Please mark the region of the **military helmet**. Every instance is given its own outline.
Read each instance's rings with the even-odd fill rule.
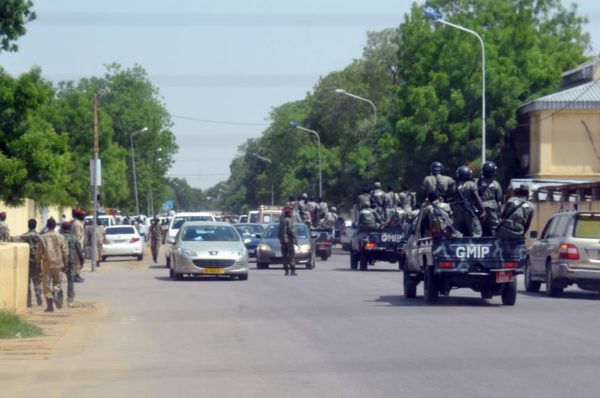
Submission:
[[[457,177],[459,180],[463,180],[463,181],[471,179],[473,174],[471,169],[467,166],[463,165],[458,168],[456,172]]]
[[[331,209],[331,211],[335,213],[336,211],[337,213],[337,208],[334,206],[332,206]]]
[[[430,167],[430,171],[434,174],[440,174],[444,169],[444,167],[442,163],[438,161],[434,161],[431,165]]]
[[[494,162],[490,161],[486,161],[482,166],[481,171],[483,176],[486,177],[491,177],[495,176],[498,167],[497,166]]]

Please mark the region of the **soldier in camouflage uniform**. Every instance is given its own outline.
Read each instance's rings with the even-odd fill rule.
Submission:
[[[85,248],[85,234],[83,221],[85,217],[85,212],[81,208],[77,208],[72,210],[72,214],[73,218],[71,224],[71,230],[72,234],[76,237],[80,244],[81,248]],[[83,264],[84,263],[79,261],[79,258],[75,258],[76,263],[75,266],[75,273],[74,282],[84,282],[84,279],[80,275]]]
[[[532,203],[528,201],[529,189],[528,185],[521,185],[515,192],[515,196],[509,199],[505,205],[504,209],[501,216],[502,220],[499,224],[496,234],[497,237],[506,238],[520,238],[524,237],[530,226],[535,211],[535,207]]]
[[[63,303],[63,296],[61,276],[61,272],[67,265],[67,261],[68,249],[64,237],[55,231],[56,221],[51,217],[47,222],[48,233],[41,235],[36,254],[36,266],[41,266],[42,274],[42,284],[44,296],[46,297],[47,307],[45,312],[54,312],[54,304],[60,309]]]
[[[295,265],[295,247],[298,243],[295,228],[294,221],[292,215],[292,208],[286,207],[283,211],[284,216],[281,220],[279,226],[279,241],[280,241],[283,259],[283,264],[285,275],[289,275],[296,276]]]
[[[67,277],[67,301],[68,307],[72,307],[75,296],[74,282],[77,275],[77,265],[79,264],[83,265],[85,260],[82,247],[80,241],[72,232],[72,225],[69,221],[62,222],[61,231],[66,243],[68,251],[67,258],[67,264],[64,270]]]
[[[40,235],[36,232],[37,222],[34,218],[33,219],[28,220],[28,232],[20,236],[20,241],[29,245],[29,276],[28,287],[27,306],[32,307],[32,295],[31,284],[33,287],[37,304],[42,306],[41,270],[36,263],[36,253],[40,238]]]
[[[466,237],[482,237],[482,229],[480,219],[485,219],[485,213],[482,202],[477,191],[477,186],[472,177],[472,172],[468,166],[462,166],[457,169],[457,183],[454,196],[454,200],[452,205],[454,217],[454,228],[462,233]]]
[[[503,194],[501,186],[494,178],[497,170],[497,165],[493,162],[489,161],[482,164],[482,175],[477,182],[478,191],[482,201],[486,216],[482,224],[483,236],[494,236],[499,223],[499,216],[502,202]]]
[[[9,242],[11,241],[10,232],[8,226],[5,221],[6,221],[6,212],[0,212],[0,242]]]
[[[158,255],[162,238],[162,228],[158,217],[154,217],[152,224],[149,231],[149,235],[152,255],[154,263],[158,262],[157,261]]]
[[[431,173],[432,174],[424,178],[422,185],[422,199],[423,201],[428,197],[430,193],[435,193],[438,197],[447,202],[452,195],[454,190],[455,182],[452,178],[441,174],[444,168],[442,163],[437,161],[432,163],[430,169]]]
[[[361,192],[357,197],[357,207],[359,210],[365,207],[370,207],[371,202],[371,198],[369,190],[366,186],[361,191]]]

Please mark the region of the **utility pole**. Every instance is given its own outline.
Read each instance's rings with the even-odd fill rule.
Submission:
[[[98,259],[97,244],[98,235],[97,237],[96,228],[98,217],[98,177],[99,167],[98,154],[99,150],[98,146],[98,93],[94,94],[93,107],[93,151],[92,174],[93,193],[94,211],[94,219],[92,243],[92,264],[91,269],[94,273]]]

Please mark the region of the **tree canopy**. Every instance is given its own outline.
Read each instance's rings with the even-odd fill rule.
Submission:
[[[36,14],[32,11],[33,3],[31,0],[2,0],[0,3],[0,51],[8,51],[13,52],[19,50],[15,42],[20,36],[24,35],[26,31],[25,26],[26,23],[32,21],[36,18]]]

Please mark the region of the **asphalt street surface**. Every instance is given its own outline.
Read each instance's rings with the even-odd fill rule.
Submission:
[[[316,270],[300,269],[297,277],[285,277],[281,268],[262,270],[251,269],[248,281],[213,279],[171,281],[163,264],[154,265],[149,254],[140,264],[134,260],[109,260],[95,274],[87,273],[85,284],[77,284],[78,299],[102,304],[107,310],[79,339],[79,348],[53,355],[48,360],[0,361],[1,397],[189,397],[597,397],[600,390],[600,297],[571,287],[561,298],[548,298],[543,295],[525,293],[520,279],[516,307],[502,307],[500,297],[482,301],[477,293],[463,289],[452,291],[450,297],[441,297],[437,306],[424,306],[421,283],[416,300],[403,299],[402,276],[395,265],[379,262],[367,272],[350,271],[348,255],[339,249],[327,262],[318,260]],[[68,332],[61,340],[71,338]]]

